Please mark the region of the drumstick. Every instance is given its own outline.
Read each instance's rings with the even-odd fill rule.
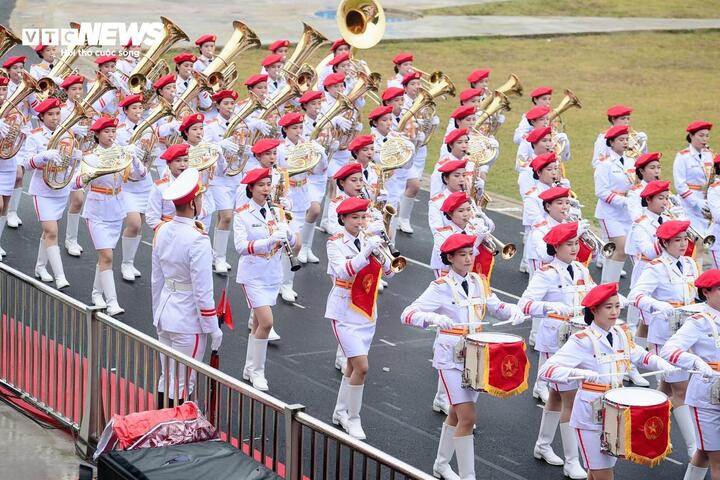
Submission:
[[[697,374],[710,378],[702,372],[698,370],[687,370],[687,373],[693,374]],[[720,372],[716,372],[714,371],[712,375],[709,376],[720,376]]]
[[[508,320],[507,320],[491,324],[493,327],[506,325],[512,323],[512,320],[510,319]],[[525,317],[524,315],[524,320],[527,320],[531,318],[531,316],[527,315]]]
[[[453,323],[454,327],[457,326],[463,326],[484,325],[490,325],[490,322],[466,322],[462,323]],[[427,327],[427,329],[434,329],[438,328],[438,325],[434,324],[432,324]]]
[[[651,376],[664,373],[662,370],[646,372],[639,375],[642,377]],[[601,373],[596,375],[599,377],[608,376],[623,376],[627,373]],[[574,377],[568,377],[568,380],[583,380],[586,378],[578,375]]]

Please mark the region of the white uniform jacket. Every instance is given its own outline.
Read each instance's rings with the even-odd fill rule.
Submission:
[[[709,249],[715,251],[720,250],[720,181],[716,181],[709,186],[707,193],[707,198],[708,206],[712,215],[712,222],[708,231],[708,235],[715,235],[716,241]]]
[[[529,262],[535,261],[538,264],[534,267],[538,268],[543,264],[552,262],[554,257],[547,254],[547,245],[543,239],[544,237],[552,228],[560,223],[555,220],[550,216],[545,214],[542,219],[532,225],[529,234],[526,239],[525,248],[527,252],[526,256]]]
[[[53,189],[49,188],[43,179],[43,168],[46,162],[39,160],[37,155],[47,150],[47,146],[51,137],[53,132],[43,125],[42,126],[32,130],[20,152],[23,157],[23,164],[28,168],[32,169],[33,173],[28,192],[31,195],[36,195],[44,197],[66,197],[75,187],[72,181],[62,189]],[[73,154],[74,158],[78,159],[81,155],[80,149],[74,149]],[[67,134],[65,134],[61,144],[67,140]]]
[[[655,214],[646,208],[643,208],[641,216],[634,221],[631,229],[626,239],[625,253],[633,258],[633,262],[634,266],[631,278],[631,290],[634,286],[648,263],[661,255],[662,250],[657,240],[656,232],[660,224],[660,220],[661,216]],[[668,219],[662,218],[663,221]]]
[[[448,151],[443,144],[442,149],[444,150],[433,168],[433,172],[431,175],[430,195],[433,197],[444,190],[445,186],[442,182],[442,175],[439,169],[441,166],[450,161],[463,160],[463,158],[458,158]],[[468,179],[472,176],[474,169],[474,162],[467,161],[465,172],[465,174]]]
[[[625,159],[621,162],[621,157],[611,150],[611,158],[599,164],[594,173],[595,193],[597,200],[595,215],[598,219],[617,221],[629,225],[632,221],[627,208],[627,193],[632,185],[634,167],[629,159]]]
[[[534,129],[527,119],[524,113],[523,113],[517,127],[516,128],[513,135],[513,140],[515,144],[520,145],[521,141],[523,141],[528,133]]]
[[[598,167],[599,164],[605,161],[611,157],[611,150],[609,146],[607,146],[607,140],[605,137],[605,132],[601,132],[596,139],[594,145],[594,149],[592,161],[592,165],[594,169]],[[643,132],[638,132],[638,136],[643,137],[647,140],[647,134]],[[645,148],[642,153],[647,153],[648,149],[647,142]]]
[[[702,216],[702,208],[707,206],[704,188],[708,181],[708,174],[712,174],[713,162],[713,155],[708,149],[698,153],[690,144],[687,148],[678,152],[673,163],[673,182],[680,199],[681,204],[693,226],[699,233],[704,235],[708,227],[708,221]]]
[[[440,271],[447,272],[450,267],[442,263],[440,251],[440,248],[447,238],[456,233],[464,233],[470,235],[477,235],[476,241],[474,247],[476,255],[479,247],[485,238],[478,235],[478,226],[482,226],[482,228],[488,228],[482,219],[477,219],[477,224],[468,223],[464,229],[453,222],[450,222],[445,226],[432,230],[434,241],[430,264],[432,269],[437,273]]]
[[[540,222],[545,217],[545,211],[543,208],[543,202],[539,197],[540,194],[553,186],[551,186],[539,181],[536,181],[534,186],[523,194],[523,217],[522,222],[524,226],[528,227]]]

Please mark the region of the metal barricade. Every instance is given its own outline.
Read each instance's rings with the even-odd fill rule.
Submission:
[[[286,479],[319,478],[414,478],[429,480],[433,477],[363,442],[358,441],[335,428],[303,412],[303,405],[289,405],[203,363],[169,348],[153,338],[28,276],[0,263],[0,384],[74,431],[82,443],[81,450],[89,457],[108,420],[115,414],[125,414],[167,406],[171,399],[183,398],[195,401],[218,430],[220,437]],[[196,378],[193,391],[169,379],[186,379]],[[157,405],[158,391],[164,392],[162,405]]]

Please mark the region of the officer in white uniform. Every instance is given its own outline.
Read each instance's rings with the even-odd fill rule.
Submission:
[[[208,334],[211,338],[211,351],[219,350],[223,335],[218,323],[213,295],[213,283],[211,266],[212,256],[210,241],[201,223],[194,220],[201,210],[202,196],[199,181],[199,171],[189,168],[175,180],[163,194],[163,199],[173,203],[177,212],[173,219],[164,223],[156,232],[153,244],[152,259],[152,289],[153,321],[157,331],[159,341],[170,348],[198,360],[203,360]],[[175,362],[161,355],[161,373],[158,383],[158,405],[162,406],[167,398],[169,405],[180,404],[192,395],[196,376],[194,371],[190,370],[190,378],[186,378],[186,368],[178,367],[178,377],[175,378]]]
[[[633,110],[631,107],[623,105],[617,105],[610,107],[607,111],[607,115],[610,126],[630,126],[630,117]],[[598,136],[595,142],[592,163],[593,168],[597,168],[598,165],[611,157],[610,150],[606,143],[605,132],[601,132]],[[648,153],[647,142],[647,134],[643,132],[636,132],[639,141],[645,141],[645,147],[642,153]]]
[[[708,205],[712,219],[712,222],[708,231],[708,235],[712,235],[716,238],[714,244],[709,248],[714,268],[720,268],[720,181],[715,181],[709,185],[707,192],[707,197]],[[713,172],[716,179],[720,174],[720,155],[716,155],[713,160]]]

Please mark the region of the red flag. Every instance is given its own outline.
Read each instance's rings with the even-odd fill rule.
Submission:
[[[368,265],[359,271],[352,285],[351,292],[351,304],[352,308],[364,315],[372,322],[375,312],[379,281],[382,271],[382,266],[376,258],[372,256]]]
[[[490,281],[495,259],[493,252],[488,249],[483,243],[478,248],[478,252],[474,259],[473,272],[474,272],[480,275],[484,275]]]
[[[234,325],[231,308],[228,297],[224,288],[221,293],[221,297],[218,305],[216,309],[218,320],[220,325],[226,324],[228,328],[232,330],[234,329]]]
[[[687,248],[684,254],[684,255],[692,258],[695,250],[695,242],[689,240]]]
[[[584,241],[580,240],[579,243],[579,248],[577,256],[577,261],[581,263],[587,267],[589,264],[592,258],[593,251]],[[600,251],[597,255],[603,255]]]
[[[671,453],[672,449],[670,442],[670,413],[671,403],[667,401],[658,405],[629,408],[624,411],[625,429],[624,436],[625,458],[633,462],[649,466],[655,466]]]
[[[492,396],[504,398],[522,393],[528,388],[529,363],[527,358],[524,340],[512,343],[504,343],[488,344],[483,355],[484,369],[484,390]]]

